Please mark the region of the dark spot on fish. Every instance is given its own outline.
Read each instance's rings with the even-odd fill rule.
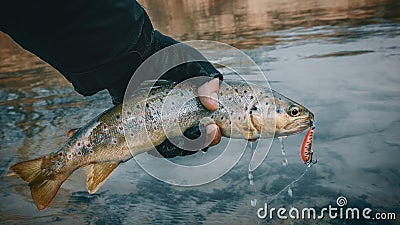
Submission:
[[[212,114],[211,119],[214,119],[214,115],[213,116]]]
[[[244,109],[245,109],[246,112],[248,109],[248,107],[246,105]]]
[[[242,118],[239,116],[238,119],[239,120]]]
[[[247,90],[244,90],[245,95],[247,92]]]
[[[277,99],[282,100],[280,97]]]
[[[254,97],[255,96],[250,96],[251,101]]]
[[[90,149],[91,145],[90,142],[89,144],[88,142],[87,147],[89,147]]]
[[[116,118],[119,119],[120,119],[120,115],[116,115]]]
[[[149,108],[149,104],[147,103],[146,102],[146,107]]]
[[[278,114],[281,114],[282,112],[281,108],[277,108],[276,111]]]
[[[266,102],[265,105],[268,105],[268,102]]]
[[[58,155],[61,156],[64,154],[61,152],[59,152]]]
[[[250,111],[249,114],[252,115],[252,111]]]
[[[230,97],[227,99],[231,101],[232,99],[232,97]]]
[[[222,116],[221,115],[220,120],[223,120],[225,118]]]
[[[127,111],[127,115],[131,115],[131,112],[129,111]]]
[[[231,123],[233,122],[229,121],[229,125],[231,125]]]
[[[230,88],[225,88],[226,91],[230,90],[228,89]]]
[[[238,89],[235,89],[235,92],[238,93]]]
[[[253,106],[251,110],[257,111],[258,109],[258,107],[257,106]]]
[[[140,105],[136,105],[136,108],[140,109]]]

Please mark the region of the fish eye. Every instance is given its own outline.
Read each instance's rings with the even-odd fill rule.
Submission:
[[[299,107],[295,106],[291,106],[289,109],[289,115],[293,117],[295,117],[299,116],[301,111]]]

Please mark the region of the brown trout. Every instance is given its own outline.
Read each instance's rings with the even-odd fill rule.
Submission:
[[[29,184],[32,197],[38,209],[42,210],[46,208],[55,196],[63,182],[78,168],[85,167],[87,178],[86,182],[88,193],[94,194],[118,165],[141,153],[154,150],[154,146],[158,146],[168,138],[180,137],[183,131],[200,124],[206,125],[213,122],[218,125],[223,136],[231,138],[240,138],[250,140],[268,137],[286,136],[296,134],[313,125],[313,114],[301,105],[268,88],[239,81],[227,81],[221,83],[219,91],[219,109],[215,111],[210,111],[204,108],[197,97],[197,88],[189,84],[166,85],[156,88],[149,89],[148,94],[137,90],[137,94],[124,104],[113,107],[100,114],[83,127],[69,134],[68,140],[56,151],[45,156],[16,164],[10,167],[11,171]]]

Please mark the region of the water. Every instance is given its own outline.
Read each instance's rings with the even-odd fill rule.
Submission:
[[[147,0],[143,2],[158,29],[181,40],[204,39],[221,41],[235,46],[243,50],[257,62],[270,80],[272,88],[301,103],[314,112],[318,129],[313,142],[314,156],[318,161],[299,181],[292,184],[293,196],[281,194],[271,202],[271,207],[293,206],[299,208],[336,206],[336,199],[340,196],[346,196],[349,207],[369,207],[378,212],[396,212],[400,218],[400,172],[398,165],[400,138],[400,104],[400,38],[400,2],[391,0],[319,1],[274,1],[251,0],[217,1]],[[255,211],[304,172],[306,168],[299,155],[299,149],[305,133],[285,139],[286,158],[290,162],[286,168],[282,167],[279,143],[274,143],[268,157],[258,169],[252,172],[255,185],[249,185],[247,173],[249,159],[247,155],[226,175],[212,183],[197,187],[185,188],[172,186],[156,180],[148,175],[133,161],[129,161],[118,168],[97,194],[90,196],[85,192],[83,172],[79,170],[68,179],[48,209],[39,213],[32,202],[27,185],[14,177],[4,177],[8,172],[7,168],[14,163],[47,154],[64,142],[66,131],[83,125],[96,115],[111,106],[111,101],[105,92],[86,98],[76,94],[70,84],[52,68],[18,48],[2,34],[0,40],[0,175],[0,222],[8,224],[40,224],[52,222],[60,224],[153,224],[157,223],[178,224],[193,223],[216,224],[257,224]],[[274,216],[274,220],[261,220],[261,224],[351,224],[398,224],[398,221],[364,221],[332,219],[316,220],[280,220]],[[206,155],[219,150],[216,146],[209,150]],[[257,198],[254,208],[249,200]],[[202,153],[192,156],[201,159]]]

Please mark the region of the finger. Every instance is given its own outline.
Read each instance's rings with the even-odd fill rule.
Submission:
[[[219,106],[218,99],[219,81],[218,77],[204,84],[198,88],[198,94],[200,101],[207,109],[212,110],[217,110]]]
[[[222,134],[221,136],[220,128],[215,124],[211,124],[206,126],[206,144],[207,142],[208,146],[212,146],[217,144],[220,142],[221,138]]]

